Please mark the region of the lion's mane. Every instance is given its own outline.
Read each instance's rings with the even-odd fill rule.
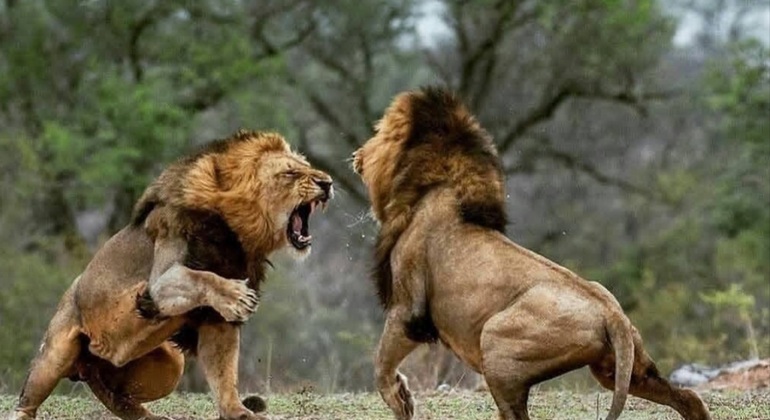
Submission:
[[[425,88],[416,92],[409,92],[398,96],[380,121],[377,135],[397,137],[399,148],[396,159],[378,159],[381,164],[393,166],[378,168],[378,173],[390,174],[389,190],[377,192],[381,195],[381,229],[376,243],[374,279],[381,304],[386,309],[391,306],[392,286],[391,253],[399,238],[411,222],[414,210],[427,193],[437,188],[452,188],[457,198],[457,213],[463,222],[503,232],[507,223],[502,165],[492,139],[465,107],[452,93],[440,88]],[[424,319],[424,326],[414,325],[415,330],[432,328],[432,323]]]
[[[240,130],[229,138],[214,141],[205,145],[195,153],[182,158],[168,167],[147,188],[134,207],[130,223],[134,226],[144,228],[153,240],[172,236],[184,239],[188,248],[183,265],[193,269],[211,271],[225,278],[248,279],[248,286],[259,293],[269,263],[263,250],[272,246],[265,244],[273,240],[264,223],[248,215],[260,215],[260,197],[254,197],[253,191],[259,190],[255,183],[268,181],[255,179],[251,166],[238,163],[243,161],[252,162],[269,152],[291,152],[283,138],[276,134]],[[197,308],[190,315],[191,322],[171,339],[188,351],[194,351],[197,341],[196,325],[205,320],[222,318],[211,308]],[[137,296],[137,308],[143,316],[151,318],[157,315],[157,308],[147,292]],[[221,194],[224,185],[230,194]]]

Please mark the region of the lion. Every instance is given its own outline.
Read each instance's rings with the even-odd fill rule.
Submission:
[[[375,355],[376,389],[398,419],[412,419],[416,410],[405,376],[397,370],[400,364],[419,344],[440,341],[473,370],[482,374],[497,406],[501,419],[529,419],[527,404],[530,387],[538,383],[587,365],[602,386],[615,391],[607,419],[617,419],[624,406],[628,393],[672,407],[687,419],[710,419],[708,409],[694,391],[674,388],[659,372],[642,345],[642,339],[612,294],[598,283],[587,281],[565,268],[512,242],[506,235],[505,188],[502,166],[492,139],[457,97],[446,89],[432,87],[398,94],[375,127],[375,135],[352,155],[353,169],[361,177],[371,202],[371,211],[380,226],[375,251],[374,282],[387,319]]]
[[[12,419],[31,419],[62,377],[85,382],[101,402],[121,419],[158,419],[141,404],[164,397],[175,389],[183,372],[184,352],[196,353],[222,419],[264,419],[254,411],[265,409],[260,397],[240,402],[237,387],[240,325],[256,310],[269,256],[275,251],[287,247],[300,256],[310,252],[312,240],[308,221],[311,214],[333,197],[332,177],[311,167],[301,155],[293,152],[281,135],[267,132],[240,131],[228,138],[210,143],[197,152],[170,165],[149,185],[134,207],[130,223],[106,242],[61,298],[23,387]]]

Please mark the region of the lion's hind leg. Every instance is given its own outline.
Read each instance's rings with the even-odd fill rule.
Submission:
[[[89,370],[83,373],[84,378],[89,387],[98,399],[114,414],[122,419],[165,419],[165,417],[154,416],[140,404],[165,397],[175,389],[183,372],[184,364],[184,358],[180,351],[167,342],[147,354],[119,368],[104,360],[91,356],[88,362]]]
[[[595,332],[591,322],[584,323],[582,319],[572,316],[566,317],[556,313],[551,315],[540,312],[537,304],[532,305],[533,299],[523,299],[520,302],[497,314],[488,320],[483,329],[480,340],[483,375],[499,410],[500,418],[506,420],[528,420],[528,401],[530,389],[533,385],[581,367],[596,359],[603,349],[602,336]],[[562,322],[566,319],[575,320],[575,322]],[[549,310],[553,310],[554,306],[548,306]]]
[[[696,393],[690,390],[677,388],[660,375],[655,364],[643,348],[643,344],[639,334],[635,330],[634,337],[635,353],[633,371],[629,391],[632,395],[672,407],[687,420],[709,420],[711,417],[704,403]],[[614,389],[614,372],[615,360],[614,355],[609,354],[599,362],[590,365],[591,372],[602,386],[610,390]]]
[[[30,419],[35,417],[38,408],[50,394],[62,378],[67,377],[75,373],[75,365],[81,353],[82,348],[81,331],[79,327],[77,314],[73,299],[73,290],[77,280],[72,285],[67,291],[62,298],[55,314],[50,322],[38,354],[33,361],[29,372],[21,391],[15,412],[11,418],[18,419]]]

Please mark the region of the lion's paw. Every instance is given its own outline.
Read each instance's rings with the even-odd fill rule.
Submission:
[[[233,411],[232,413],[222,413],[220,416],[220,420],[268,420],[268,417],[255,413],[243,407],[242,409]]]
[[[407,379],[404,375],[397,371],[396,378],[396,400],[398,403],[399,408],[396,414],[399,419],[411,419],[414,417],[415,409],[414,410],[415,405],[413,397],[410,391],[409,391]]]
[[[9,415],[8,420],[32,420],[35,418],[23,412],[19,411],[15,411],[11,413],[10,412],[10,417]]]
[[[221,288],[208,299],[212,307],[229,322],[243,322],[247,320],[251,314],[255,312],[259,303],[259,298],[256,291],[247,286],[247,280],[232,280],[225,283],[225,287]]]

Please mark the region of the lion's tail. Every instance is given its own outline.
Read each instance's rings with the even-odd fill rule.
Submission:
[[[611,344],[615,351],[615,357],[616,361],[615,370],[615,384],[614,393],[610,410],[605,420],[616,420],[620,415],[624,407],[628,394],[631,379],[634,360],[634,348],[633,337],[630,324],[625,317],[618,317],[620,318],[608,320],[605,328]]]

